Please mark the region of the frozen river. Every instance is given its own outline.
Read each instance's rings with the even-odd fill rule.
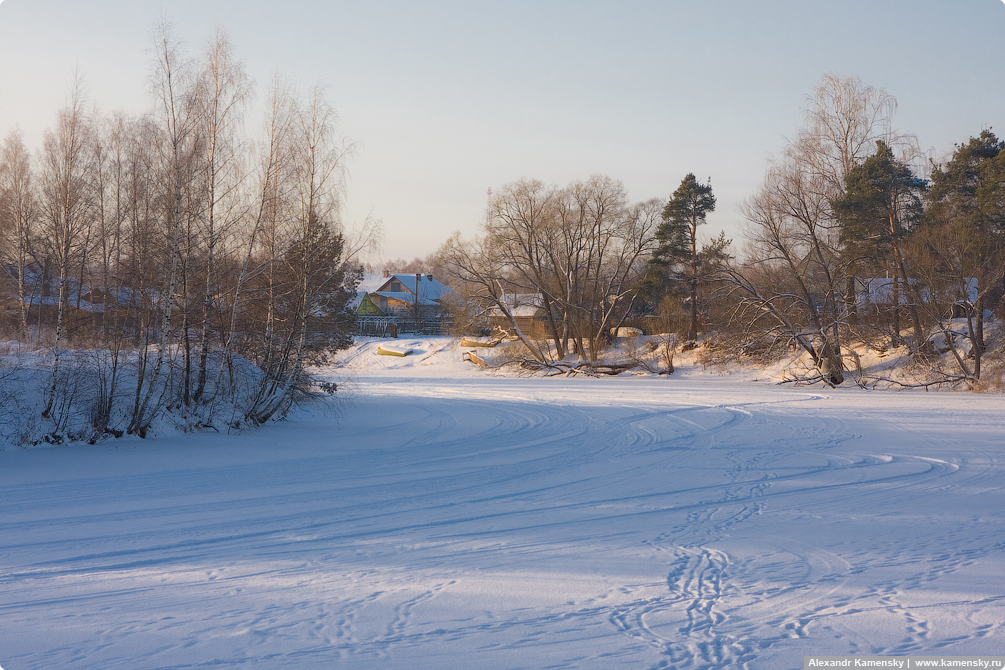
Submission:
[[[1005,650],[1005,445],[1005,403],[1001,396],[792,388],[720,377],[572,379],[500,378],[405,368],[360,372],[351,403],[335,415],[318,410],[254,433],[132,440],[0,453],[0,666],[6,668],[136,669],[225,667],[234,668],[514,669],[519,668],[796,668],[807,654],[994,654]]]

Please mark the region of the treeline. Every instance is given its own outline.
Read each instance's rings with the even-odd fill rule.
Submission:
[[[862,85],[857,79],[828,76],[820,83],[808,107],[806,124],[768,167],[763,185],[745,204],[747,248],[741,262],[728,264],[717,274],[734,303],[730,325],[738,331],[734,346],[738,351],[767,351],[791,344],[809,355],[815,374],[830,384],[841,384],[851,366],[845,355],[850,344],[866,343],[878,348],[905,347],[915,365],[928,368],[927,381],[978,384],[987,347],[986,316],[996,309],[1002,295],[1005,254],[1005,146],[989,129],[959,145],[943,163],[924,158],[914,136],[898,133],[890,122],[897,103],[886,92]]]
[[[213,424],[225,410],[229,425],[259,424],[281,414],[313,388],[306,368],[329,350],[349,346],[354,320],[350,303],[360,271],[353,259],[363,238],[349,240],[340,222],[346,158],[352,148],[338,134],[336,113],[321,88],[299,93],[277,77],[265,92],[265,119],[259,133],[248,136],[243,125],[254,87],[222,29],[215,31],[197,59],[183,53],[166,24],[157,29],[151,78],[154,105],[148,114],[100,113],[89,110],[79,77],[37,152],[31,153],[17,129],[8,132],[0,148],[0,328],[6,338],[51,352],[39,409],[45,439],[62,440],[71,422],[67,354],[91,351],[93,387],[86,400],[90,437],[126,432],[143,436],[164,413],[184,414],[190,424]]]
[[[624,323],[677,330],[684,347],[702,345],[722,359],[752,357],[764,360],[802,351],[810,362],[801,379],[840,385],[856,364],[855,347],[904,348],[926,383],[979,384],[990,339],[1001,337],[986,327],[1005,290],[1005,146],[988,128],[960,145],[942,162],[923,155],[914,136],[895,131],[892,121],[897,102],[885,92],[864,85],[855,77],[824,76],[808,102],[804,125],[769,163],[762,186],[741,206],[745,221],[741,244],[720,237],[701,243],[697,231],[716,204],[711,185],[688,174],[669,200],[629,204],[621,183],[603,176],[559,188],[525,180],[507,186],[492,199],[482,236],[466,241],[455,235],[438,252],[437,259],[479,308],[468,316],[474,324],[488,313],[506,316],[536,362],[546,366],[572,350],[595,361],[615,327]],[[538,295],[549,332],[548,342],[526,336],[513,312],[513,295]]]

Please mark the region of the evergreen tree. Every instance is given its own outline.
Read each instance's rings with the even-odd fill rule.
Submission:
[[[652,283],[665,286],[667,282],[686,282],[689,290],[690,312],[689,342],[696,342],[698,332],[698,287],[702,276],[701,267],[702,253],[697,246],[697,227],[705,222],[706,215],[714,210],[716,202],[710,183],[700,184],[693,173],[688,173],[664,208],[661,223],[656,233],[658,246],[650,262],[650,274],[653,278]]]
[[[924,250],[941,275],[951,279],[959,298],[971,301],[972,279],[977,281],[977,301],[967,313],[974,360],[973,375],[979,379],[981,355],[985,349],[983,311],[993,306],[989,296],[1001,284],[1003,276],[1002,264],[1005,259],[1005,142],[999,141],[990,130],[985,130],[980,135],[957,147],[949,161],[933,170],[931,187],[927,199],[928,208],[924,220]]]
[[[851,259],[889,260],[894,269],[893,298],[894,336],[899,339],[899,320],[900,290],[909,290],[907,269],[901,243],[913,230],[922,213],[921,196],[928,182],[915,176],[909,166],[895,158],[889,146],[881,140],[876,142],[877,152],[845,175],[845,193],[831,204],[840,225],[840,241],[846,255]],[[916,302],[908,299],[907,304],[912,321],[916,346],[923,338]]]

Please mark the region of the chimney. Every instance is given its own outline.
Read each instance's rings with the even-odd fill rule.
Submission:
[[[384,268],[383,277],[387,279],[390,275],[389,269]]]
[[[428,281],[432,282],[433,280],[433,275],[431,274],[426,274],[426,277]]]

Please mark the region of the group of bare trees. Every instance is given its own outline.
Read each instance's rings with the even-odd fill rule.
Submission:
[[[349,306],[359,275],[354,259],[360,241],[344,234],[340,218],[347,155],[352,150],[338,134],[336,114],[320,88],[301,94],[277,78],[266,93],[264,126],[256,138],[244,133],[245,114],[254,90],[223,29],[215,30],[199,58],[188,58],[165,23],[156,32],[152,74],[153,109],[145,115],[102,114],[89,108],[79,76],[41,147],[32,155],[17,128],[7,133],[0,148],[0,290],[5,308],[0,317],[4,336],[51,350],[51,367],[40,412],[57,440],[67,421],[53,415],[65,406],[65,353],[92,352],[99,390],[88,400],[93,434],[128,432],[143,435],[164,412],[183,413],[196,423],[217,421],[225,406],[229,424],[257,424],[283,413],[311,384],[304,370],[326,350],[348,346],[354,321]]]
[[[508,185],[492,197],[483,236],[466,242],[457,234],[441,247],[439,257],[448,273],[484,311],[493,311],[504,316],[535,360],[544,365],[571,352],[595,361],[612,328],[617,327],[638,295],[638,281],[655,246],[662,205],[657,199],[631,205],[622,183],[605,176],[594,176],[585,181],[577,181],[564,188],[547,187],[539,181],[523,180]],[[551,351],[545,350],[524,332],[514,314],[515,296],[528,296],[538,301],[551,343]]]

